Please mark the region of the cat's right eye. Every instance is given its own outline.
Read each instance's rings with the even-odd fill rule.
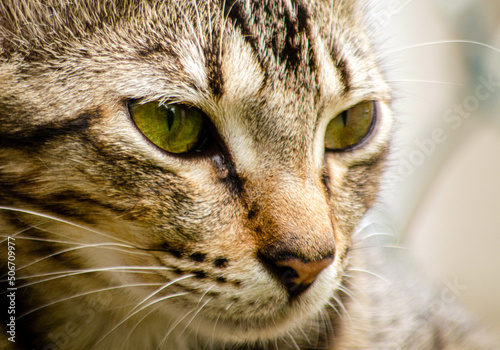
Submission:
[[[161,104],[157,102],[142,103],[139,101],[129,103],[129,110],[133,120],[141,132],[154,144],[169,153],[180,154],[200,149],[206,140],[207,136],[205,117],[198,109],[178,104]]]
[[[364,101],[343,112],[330,121],[327,127],[325,135],[325,149],[332,151],[340,151],[349,149],[363,142],[370,134],[376,119],[376,112],[377,110],[375,101]]]

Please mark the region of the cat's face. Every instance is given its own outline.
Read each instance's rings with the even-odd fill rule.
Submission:
[[[63,251],[28,267],[24,271],[57,271],[122,267],[139,267],[147,270],[113,270],[102,272],[85,281],[85,290],[130,284],[157,284],[124,288],[115,302],[137,304],[135,311],[155,307],[166,319],[187,323],[201,333],[224,340],[265,339],[286,331],[324,308],[344,276],[352,230],[375,199],[387,147],[391,125],[388,90],[361,25],[356,7],[351,4],[299,3],[270,1],[212,3],[187,1],[117,8],[105,18],[101,9],[66,10],[69,21],[60,25],[53,21],[30,32],[9,18],[0,23],[25,41],[3,38],[3,65],[0,74],[0,189],[5,195],[0,205],[48,215],[70,223],[5,209],[1,214],[10,234],[23,225],[33,226],[26,236],[39,237],[42,241],[19,240],[19,263],[26,264]],[[204,116],[206,144],[178,155],[161,149],[134,122],[134,106],[156,101],[198,111]],[[328,124],[340,113],[365,103],[374,122],[355,146],[333,151],[324,147]],[[298,294],[286,282],[298,271],[311,274]],[[75,249],[57,241],[93,244]],[[80,14],[98,12],[95,20]],[[43,288],[58,289],[57,280]],[[85,22],[96,23],[92,30],[84,27]],[[343,12],[342,21],[330,14]]]

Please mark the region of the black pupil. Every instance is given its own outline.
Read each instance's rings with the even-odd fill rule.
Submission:
[[[343,126],[345,127],[347,123],[348,114],[347,111],[344,111],[341,116],[342,118]]]
[[[169,131],[171,131],[174,121],[174,111],[170,108],[168,108],[167,111],[167,124]]]

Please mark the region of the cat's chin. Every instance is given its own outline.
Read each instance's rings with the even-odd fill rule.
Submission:
[[[295,299],[290,301],[286,295],[280,295],[273,306],[266,308],[262,307],[257,310],[242,312],[238,312],[231,308],[217,311],[212,310],[206,314],[202,312],[192,321],[189,327],[199,336],[209,339],[214,339],[223,343],[259,343],[274,340],[288,336],[300,327],[324,317],[325,310],[331,306],[331,300],[336,292],[341,274],[332,266],[302,295]]]
[[[297,317],[297,312],[289,312],[274,318],[249,320],[233,319],[224,320],[204,319],[200,318],[197,323],[193,325],[192,329],[196,329],[197,335],[207,339],[211,339],[223,343],[245,344],[269,341],[283,336],[304,324],[305,313],[300,313],[301,317]],[[315,314],[311,312],[309,319],[314,318]],[[215,323],[218,326],[214,327]]]
[[[278,312],[270,312],[266,315],[249,318],[244,315],[234,315],[225,318],[219,317],[215,318],[202,316],[197,318],[190,326],[191,330],[196,330],[197,335],[207,339],[211,339],[224,343],[246,344],[253,343],[260,343],[285,337],[312,320],[320,318],[319,314],[325,310],[328,306],[329,297],[324,297],[323,300],[314,300],[307,298],[290,303],[287,307]],[[323,295],[327,296],[328,292]]]

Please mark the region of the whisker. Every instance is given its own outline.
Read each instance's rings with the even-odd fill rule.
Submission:
[[[223,313],[222,311],[218,316],[215,322],[212,332],[212,337],[210,346],[213,349],[215,345],[215,338],[216,328],[218,324]],[[228,311],[230,307],[234,304],[234,301],[232,302],[226,306],[224,310],[227,311]]]
[[[112,267],[108,268],[93,269],[83,270],[73,270],[54,272],[35,275],[27,276],[21,276],[17,277],[18,280],[23,279],[51,276],[62,274],[64,276],[57,276],[50,278],[21,285],[16,289],[18,289],[41,283],[47,282],[53,280],[72,276],[89,273],[110,271],[118,271],[134,273],[155,274],[154,270],[172,270],[171,268],[161,267]],[[4,282],[7,280],[1,280],[0,282]]]
[[[126,322],[135,315],[142,311],[150,306],[160,302],[161,301],[168,299],[171,297],[182,296],[190,293],[181,293],[169,295],[153,301],[149,303],[138,309],[135,307],[127,314],[123,320],[122,320],[116,325],[100,339],[96,344],[97,345],[116,329]],[[197,276],[195,275],[186,275],[171,281],[157,291],[152,295],[143,300],[139,305],[143,304],[147,300],[152,296],[165,288],[174,284],[180,281]]]
[[[192,277],[195,275],[187,275],[173,280],[165,284],[154,292],[148,296],[144,299],[131,310],[128,312],[127,317],[129,315],[141,305],[145,303],[146,302],[155,295],[159,293],[163,290],[176,283],[185,279],[187,279]]]
[[[331,335],[328,325],[328,322],[330,322],[328,315],[325,309],[323,309],[318,314],[320,318],[315,323],[317,324],[315,348],[317,349],[319,347],[321,339],[321,335],[325,334],[327,339],[326,344],[329,340]]]
[[[110,239],[119,241],[125,244],[129,243],[120,239],[95,230],[89,228],[78,224],[73,223],[69,221],[55,217],[50,215],[39,213],[34,211],[17,208],[10,207],[0,206],[0,210],[12,211],[36,216],[51,220],[62,223],[90,232],[106,237]]]
[[[68,297],[57,300],[41,306],[27,312],[19,316],[17,319],[20,319],[32,313],[55,304],[73,299],[84,296],[96,293],[112,290],[124,288],[134,287],[153,286],[160,285],[163,283],[141,283],[137,284],[132,284],[116,286],[104,288],[87,292],[82,293]]]
[[[25,225],[29,226],[29,229],[33,229],[50,234],[51,235],[56,235],[61,236],[66,238],[70,238],[69,237],[59,232],[60,233],[50,231],[40,226],[43,224],[36,225],[27,223],[23,221],[22,221]]]
[[[442,40],[444,41],[439,41],[429,42],[411,45],[406,46],[395,49],[389,50],[387,51],[389,54],[404,51],[415,48],[430,46],[437,45],[457,43],[462,44],[469,44],[476,45],[490,49],[496,52],[500,53],[500,49],[490,45],[483,43],[475,41],[467,40]]]
[[[326,310],[322,310],[321,314],[323,315],[321,319],[325,320],[325,327],[328,335],[328,339],[330,339],[334,337],[334,332],[332,322],[327,311]],[[326,314],[323,314],[324,312]],[[337,311],[336,309],[335,311]]]
[[[213,298],[214,297],[211,298],[206,302],[199,308],[198,307],[201,302],[206,295],[214,286],[213,286],[209,288],[208,288],[199,300],[197,306],[191,311],[187,313],[184,317],[177,321],[175,325],[171,327],[171,328],[164,337],[159,344],[157,348],[157,350],[161,348],[162,345],[166,340],[171,333],[187,316],[193,312],[196,312],[191,319],[184,328],[179,335],[179,336],[183,334],[187,329],[194,319],[199,313]],[[196,310],[198,308],[197,312]]]
[[[15,233],[11,235],[1,235],[0,237],[4,237],[6,238],[2,240],[1,239],[0,244],[5,242],[6,241],[10,238],[14,238],[17,239],[21,237],[16,237],[20,234],[30,230],[33,227],[27,227],[22,230]]]
[[[359,226],[357,227],[352,235],[352,238],[360,234],[366,229],[371,226],[378,223],[371,221],[368,222],[366,222],[361,226]]]
[[[336,307],[330,302],[329,303],[328,301],[327,306],[331,307],[340,318],[345,325],[346,323],[346,319],[344,317]]]
[[[338,289],[343,292],[351,298],[358,306],[362,307],[362,306],[359,302],[355,296],[353,292],[346,287],[342,285],[340,285],[339,284]]]
[[[229,304],[225,309],[227,311],[228,311],[230,307],[235,303],[233,302]]]
[[[346,315],[349,320],[350,325],[352,326],[353,324],[353,322],[345,306],[340,298],[335,294],[332,297],[337,303],[339,306],[343,311]]]
[[[216,318],[212,332],[211,343],[211,347],[213,350],[215,338],[216,328],[221,317],[223,312],[220,312],[217,318]],[[207,341],[207,345],[208,347],[208,343]],[[232,304],[233,303],[229,304],[232,305]]]
[[[346,272],[345,272],[341,275],[344,277],[353,278],[353,275],[349,274]]]
[[[407,247],[398,246],[392,245],[368,245],[364,246],[354,246],[349,250],[352,251],[363,249],[384,248],[397,249],[401,250],[410,251],[411,249]]]
[[[348,268],[348,271],[353,271],[366,273],[379,278],[385,282],[389,284],[391,284],[391,282],[389,280],[378,274],[368,270],[356,268]]]
[[[114,247],[131,248],[127,245],[115,243],[98,243],[94,244],[79,245],[81,246],[66,249],[49,255],[34,261],[17,269],[18,271],[50,258],[59,255],[69,252],[81,249],[90,248],[99,248],[116,250],[121,251],[128,253],[143,255],[147,255],[146,253],[139,251],[132,251],[124,249],[119,249]]]
[[[157,306],[150,311],[144,316],[131,328],[127,337],[125,341],[126,344],[128,340],[130,338],[132,334],[143,321],[150,315],[154,312],[157,311],[160,306]]]
[[[320,341],[320,336],[323,332],[323,330],[326,330],[326,323],[325,319],[324,310],[323,310],[318,313],[319,319],[317,316],[315,319],[316,330],[315,335],[316,333],[316,338],[314,346],[314,348],[318,348],[318,345]],[[312,345],[310,341],[308,345]]]
[[[423,83],[436,84],[447,85],[458,86],[462,87],[465,85],[462,83],[451,82],[443,81],[428,80],[418,79],[400,79],[398,80],[387,80],[387,82],[394,83]]]
[[[68,273],[72,274],[73,273],[85,273],[98,272],[120,270],[165,270],[170,271],[173,269],[169,267],[157,266],[111,266],[113,267],[108,267],[93,269],[69,270],[61,271],[57,271],[39,274],[26,276],[20,276],[16,279],[26,279],[33,278],[50,276]],[[4,282],[7,280],[0,280],[0,282]]]
[[[298,350],[301,350],[294,338],[292,334],[289,331],[286,333],[292,342],[293,346]]]
[[[304,327],[298,327],[298,329],[302,334],[303,337],[305,341],[307,341],[309,345],[311,344],[310,340],[308,336],[303,328]],[[311,328],[311,324],[309,324],[309,331],[310,333],[312,326]]]
[[[398,237],[393,234],[385,232],[377,232],[364,236],[362,236],[361,240],[358,240],[358,242],[361,242],[369,238],[377,236],[383,236],[392,238],[397,239],[397,238]]]
[[[185,313],[185,315],[177,319],[177,320],[171,327],[164,337],[162,339],[157,348],[158,349],[159,349],[176,327],[187,317],[192,313],[195,312],[196,308],[190,311]]]
[[[145,309],[148,307],[163,301],[177,297],[184,296],[190,294],[187,292],[182,292],[184,293],[179,293],[166,296],[153,301],[150,303],[137,310],[131,314],[126,317],[112,328],[112,329],[102,336],[95,344],[96,345],[100,344],[105,338],[136,314]],[[187,276],[193,277],[196,275],[189,275]]]
[[[274,350],[279,350],[278,343],[278,338],[276,338],[273,340],[274,346]]]
[[[84,245],[78,242],[66,241],[54,239],[50,239],[37,237],[33,237],[19,236],[21,237],[16,237],[16,239],[21,239],[37,241],[46,242],[63,244],[78,245]],[[0,235],[0,237],[7,237],[9,236]],[[28,230],[32,228],[34,227],[29,227]]]
[[[209,299],[200,307],[199,307],[193,316],[188,322],[187,324],[181,332],[180,335],[182,335],[189,327],[193,321],[196,317],[207,304],[212,300],[213,300],[213,297]],[[203,298],[205,295],[201,298],[203,299]],[[201,303],[201,300],[200,301]],[[198,305],[197,306],[198,308]]]

